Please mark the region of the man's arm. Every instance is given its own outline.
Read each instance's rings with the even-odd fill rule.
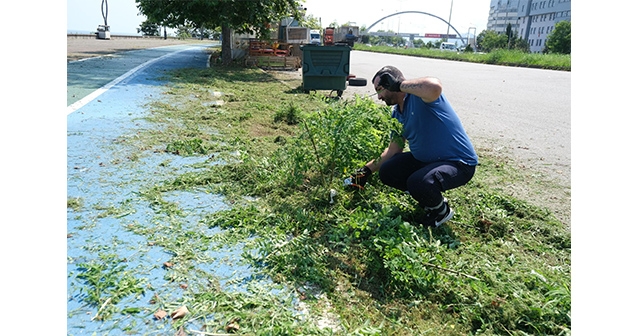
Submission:
[[[428,103],[432,102],[438,99],[442,92],[442,86],[440,80],[434,77],[421,77],[423,78],[409,79],[405,80],[400,84],[400,88],[401,92],[412,94],[419,97],[424,101]]]
[[[404,148],[404,142],[400,143],[395,141],[391,141],[388,147],[382,153],[379,158],[372,160],[365,165],[367,167],[372,171],[370,172],[375,172],[379,170],[380,166],[386,161],[396,154],[402,152]]]

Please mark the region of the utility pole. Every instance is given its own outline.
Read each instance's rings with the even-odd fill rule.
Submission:
[[[106,0],[103,0],[102,3],[101,7],[103,19],[104,19],[104,26],[107,27],[108,25],[107,21],[108,11],[108,4]]]
[[[451,0],[450,13],[448,22],[447,31],[447,35],[445,39],[445,41],[449,42],[448,41],[449,29],[450,29],[451,19],[452,14],[453,0]]]
[[[104,25],[99,25],[97,29],[98,31],[96,32],[98,40],[99,39],[110,39],[110,28],[107,22],[108,10],[108,5],[107,0],[102,0],[101,11],[102,9],[102,14],[104,21]]]

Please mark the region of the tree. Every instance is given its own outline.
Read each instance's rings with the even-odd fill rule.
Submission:
[[[477,39],[478,41],[478,45],[481,50],[485,52],[489,52],[495,49],[503,49],[507,48],[508,42],[508,37],[504,34],[500,34],[494,31],[490,31],[484,30],[479,34]]]
[[[511,49],[512,33],[512,28],[511,23],[508,23],[506,28],[507,44],[507,49]]]
[[[528,42],[523,39],[519,37],[517,37],[513,43],[512,49],[519,50],[529,53],[530,51],[530,46]]]
[[[143,36],[160,36],[159,29],[160,26],[156,23],[153,23],[148,20],[144,20],[146,21],[142,22],[139,28],[137,28],[137,32],[140,33],[142,32]]]
[[[570,21],[559,21],[555,26],[553,30],[545,42],[545,47],[543,51],[545,53],[571,54],[571,25]]]
[[[247,1],[225,0],[136,0],[137,7],[142,15],[146,15],[149,21],[170,27],[186,26],[214,30],[218,28],[222,28],[222,64],[230,64],[232,60],[231,49],[231,30],[241,33],[254,33],[260,38],[269,38],[271,30],[270,22],[278,22],[284,17],[290,16],[299,21],[301,16],[298,10],[299,5],[298,0],[257,0]]]
[[[300,20],[300,26],[305,27],[307,27],[311,29],[319,30],[323,29],[323,28],[320,22],[319,18],[314,17],[313,15],[309,14]]]

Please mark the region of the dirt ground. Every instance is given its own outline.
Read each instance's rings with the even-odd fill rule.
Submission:
[[[109,40],[84,37],[67,37],[67,62],[93,57],[103,56],[119,52],[172,45],[201,43],[206,45],[212,42],[208,40],[188,40],[145,38],[123,38],[113,37]]]

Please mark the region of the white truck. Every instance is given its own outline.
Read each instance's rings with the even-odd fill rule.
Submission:
[[[458,51],[456,45],[456,44],[449,42],[442,42],[440,45],[440,50],[453,51]]]
[[[310,30],[310,43],[313,44],[320,45],[322,42],[321,37],[320,30]]]

